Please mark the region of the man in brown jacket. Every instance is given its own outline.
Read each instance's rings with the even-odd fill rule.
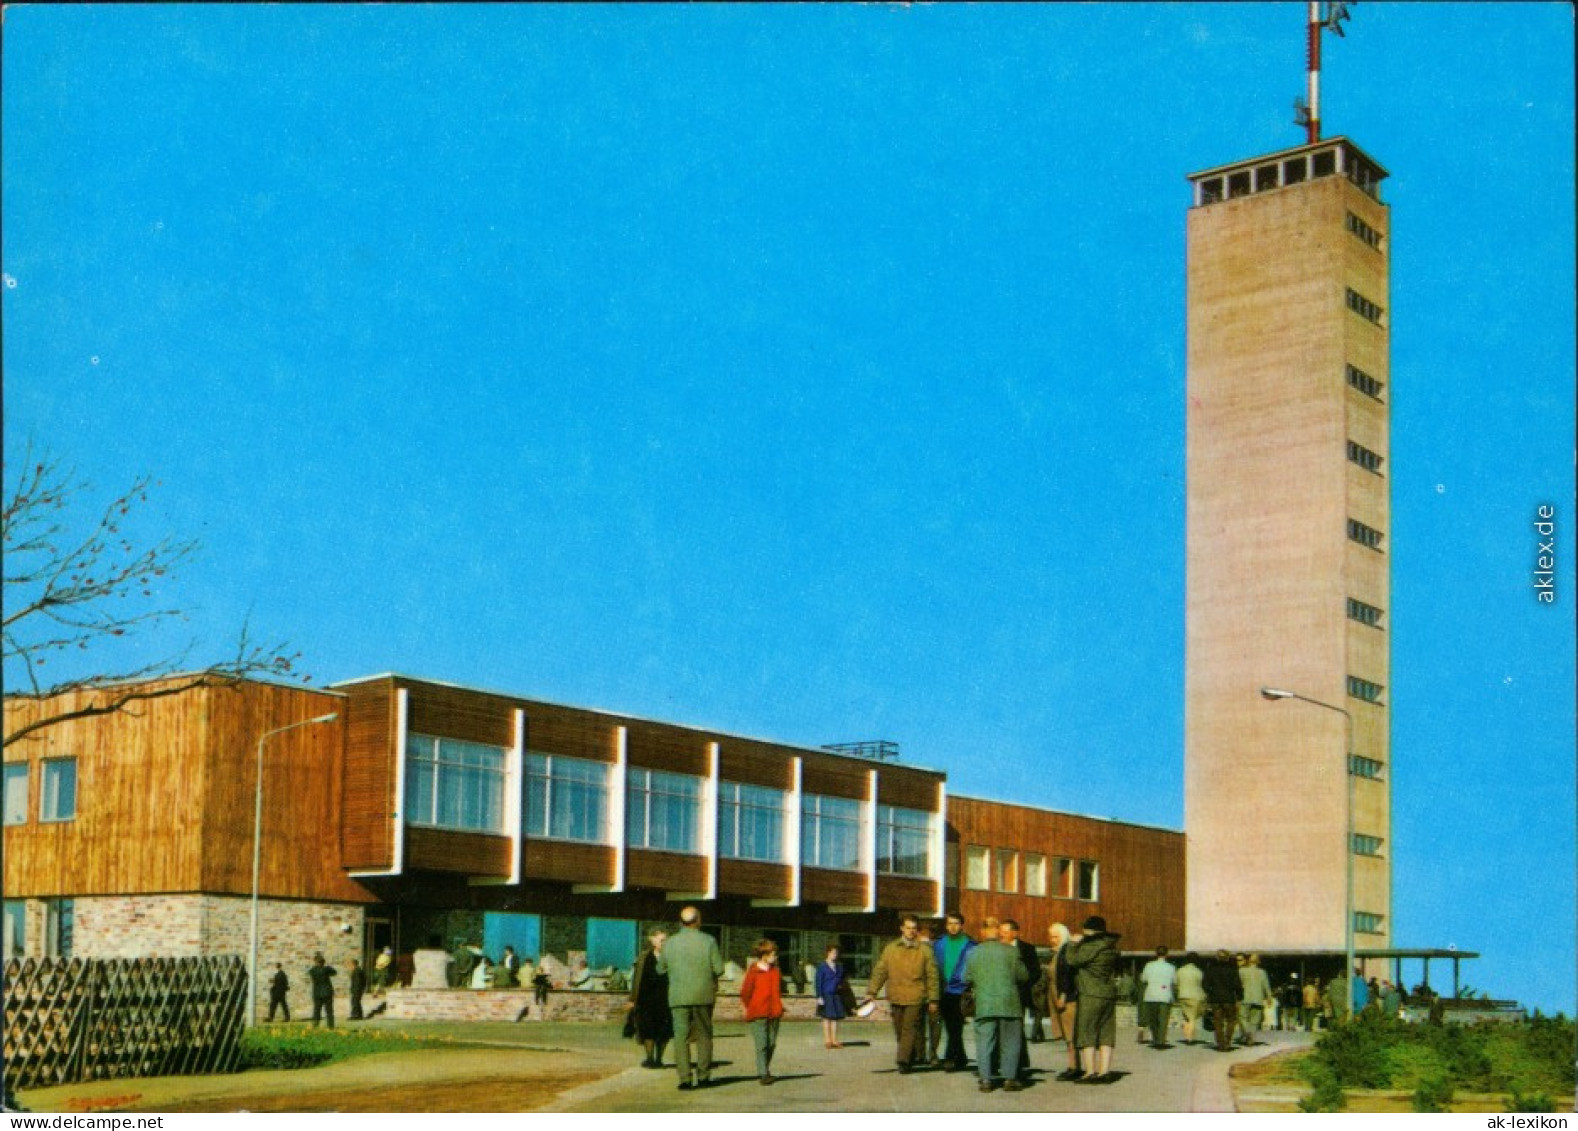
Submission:
[[[886,987],[897,1044],[897,1067],[902,1075],[910,1072],[922,1015],[926,1011],[937,1012],[940,1000],[940,979],[932,947],[919,941],[919,921],[914,915],[905,915],[901,920],[901,937],[886,946],[874,967],[868,989],[868,998],[873,999]]]

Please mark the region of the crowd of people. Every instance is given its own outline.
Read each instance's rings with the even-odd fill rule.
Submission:
[[[1099,916],[1088,917],[1077,934],[1060,924],[1051,928],[1052,960],[1044,965],[1013,919],[986,919],[977,937],[970,937],[960,914],[948,914],[940,937],[933,939],[913,914],[901,918],[899,936],[884,947],[872,967],[864,1002],[857,1001],[836,946],[828,946],[812,978],[826,1050],[843,1049],[838,1025],[851,1015],[866,1016],[884,996],[893,1032],[895,1071],[904,1076],[924,1067],[968,1071],[965,1026],[973,1027],[977,1082],[981,1092],[1023,1090],[1031,1071],[1025,1021],[1035,1017],[1028,1044],[1043,1040],[1040,1020],[1050,1019],[1055,1036],[1069,1045],[1069,1065],[1057,1080],[1108,1085],[1121,1077],[1113,1068],[1119,998],[1117,937]],[[681,1091],[711,1085],[713,1012],[726,966],[716,940],[701,929],[698,909],[688,906],[681,911],[679,933],[651,932],[633,970],[626,1033],[642,1043],[644,1067],[659,1068],[670,1041]],[[743,1016],[752,1037],[758,1081],[765,1086],[776,1082],[772,1067],[784,1010],[783,977],[777,945],[765,937],[755,944],[739,987]],[[1165,1016],[1152,1026],[1165,1032]]]
[[[1292,974],[1275,988],[1256,954],[1172,955],[1161,945],[1136,976],[1120,970],[1119,938],[1099,915],[1086,918],[1077,932],[1058,922],[1047,931],[1051,957],[1045,964],[1013,919],[986,918],[972,938],[960,913],[950,912],[936,938],[914,914],[901,917],[898,937],[883,947],[870,972],[864,1001],[858,1000],[837,946],[831,944],[803,982],[813,988],[826,1050],[841,1050],[840,1024],[852,1016],[867,1016],[884,996],[894,1036],[894,1064],[900,1076],[922,1069],[970,1070],[964,1034],[973,1029],[976,1079],[980,1092],[1023,1090],[1030,1076],[1030,1045],[1051,1038],[1065,1043],[1068,1066],[1054,1076],[1059,1081],[1104,1086],[1122,1079],[1114,1067],[1119,1001],[1136,1005],[1138,1040],[1157,1049],[1170,1048],[1173,1011],[1178,1011],[1183,1045],[1212,1044],[1219,1052],[1254,1043],[1262,1029],[1322,1028],[1348,1012],[1349,981],[1340,974],[1326,981]],[[625,1035],[640,1041],[644,1068],[662,1069],[671,1043],[681,1090],[707,1087],[712,1081],[713,1010],[728,967],[714,936],[702,930],[699,910],[688,906],[680,912],[678,933],[651,929],[629,976]],[[784,1004],[784,975],[776,942],[764,937],[753,946],[738,988],[760,1084],[771,1085]],[[550,980],[546,971],[507,946],[496,964],[472,944],[459,944],[447,963],[452,987],[532,986],[538,1003],[545,1002]],[[1354,979],[1352,1008],[1392,1016],[1435,999],[1424,986],[1410,998],[1387,979]],[[350,962],[351,1019],[362,1018],[362,994],[383,995],[393,978],[393,952],[385,947],[369,972]],[[323,1017],[333,1028],[333,970],[318,954],[309,972],[315,1025]],[[279,1008],[288,1022],[288,978],[279,966],[270,986],[270,1022]]]

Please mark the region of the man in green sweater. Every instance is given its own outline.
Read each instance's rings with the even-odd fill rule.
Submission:
[[[980,1092],[990,1092],[998,1086],[993,1071],[993,1060],[1000,1062],[1004,1091],[1020,1091],[1023,1087],[1018,1070],[1023,1038],[1023,1011],[1021,987],[1028,983],[1029,975],[1015,942],[1018,928],[1014,920],[1003,920],[999,927],[999,939],[986,941],[971,950],[965,961],[963,980],[974,993],[977,1065]]]

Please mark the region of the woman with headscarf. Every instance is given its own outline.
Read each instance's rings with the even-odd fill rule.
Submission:
[[[662,1068],[665,1048],[673,1037],[673,1020],[668,1001],[668,976],[657,969],[657,961],[668,933],[659,928],[650,932],[647,943],[636,962],[631,984],[629,1008],[632,1012],[636,1039],[642,1042],[645,1053],[643,1068]]]
[[[1049,1012],[1056,1035],[1066,1042],[1069,1067],[1056,1077],[1061,1080],[1074,1080],[1082,1075],[1075,1037],[1075,1022],[1078,996],[1076,978],[1073,969],[1067,965],[1066,959],[1071,933],[1066,925],[1056,922],[1049,929],[1049,939],[1054,953],[1049,964],[1048,983]]]

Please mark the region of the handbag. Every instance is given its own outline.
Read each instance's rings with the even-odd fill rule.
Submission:
[[[836,992],[839,1000],[846,1014],[852,1014],[856,1009],[858,1004],[853,990],[846,976],[840,978]]]
[[[637,1035],[637,1027],[635,1014],[635,1010],[631,1009],[626,1013],[622,1028],[622,1037],[628,1039],[634,1039]]]
[[[961,996],[961,1015],[967,1018],[974,1018],[976,1010],[976,1003],[974,991],[967,988]]]

